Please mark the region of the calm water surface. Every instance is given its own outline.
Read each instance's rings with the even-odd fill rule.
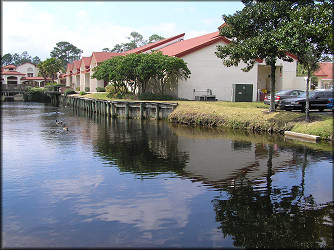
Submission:
[[[2,247],[318,247],[322,246],[333,247],[333,153],[329,144],[309,144],[286,141],[281,137],[257,136],[218,130],[177,126],[166,122],[114,119],[92,115],[66,108],[37,103],[2,103]],[[64,131],[55,123],[56,119],[65,122],[70,131]]]

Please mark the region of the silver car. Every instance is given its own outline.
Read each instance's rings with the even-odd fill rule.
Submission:
[[[305,91],[299,90],[294,89],[292,90],[282,90],[275,93],[275,107],[277,108],[279,101],[284,99],[289,98],[297,97]],[[271,97],[270,94],[265,95],[264,104],[270,105],[270,101]]]

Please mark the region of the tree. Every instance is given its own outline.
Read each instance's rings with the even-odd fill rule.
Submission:
[[[158,61],[157,68],[157,72],[154,78],[156,85],[158,89],[161,94],[165,94],[167,89],[172,90],[176,86],[179,80],[185,80],[189,78],[191,73],[183,59],[176,57],[172,57],[164,55],[160,52],[155,52],[150,55],[157,57],[156,61]]]
[[[267,65],[271,66],[271,83],[270,88],[271,100],[269,110],[275,112],[274,94],[275,96],[275,78],[276,60],[281,59],[287,61],[292,61],[292,58],[288,57],[285,51],[281,50],[281,44],[284,38],[278,31],[281,26],[290,21],[290,10],[299,5],[291,1],[260,1],[244,0],[245,7],[241,11],[237,11],[234,15],[223,15],[226,25],[220,29],[220,35],[230,38],[232,42],[225,46],[218,46],[216,54],[219,58],[223,59],[223,64],[227,66],[238,66],[239,62],[244,62],[247,66],[241,70],[247,71],[251,70],[256,62],[255,59],[264,59]],[[308,1],[302,1],[303,3]]]
[[[189,78],[190,72],[182,58],[170,57],[159,52],[149,54],[143,53],[138,54],[134,53],[124,56],[118,56],[104,61],[95,68],[94,67],[94,72],[91,78],[95,78],[99,80],[103,80],[111,83],[115,88],[116,92],[123,94],[128,90],[129,86],[133,94],[140,93],[144,93],[149,84],[151,88],[156,87],[157,91],[163,94],[169,89],[173,88],[177,84],[178,80]]]
[[[113,52],[108,48],[104,48],[103,47],[102,52]]]
[[[56,47],[50,52],[50,56],[56,58],[60,59],[63,68],[67,68],[66,67],[68,63],[72,63],[76,60],[79,60],[83,51],[72,44],[66,41],[62,41],[57,43],[56,42]]]
[[[143,36],[139,33],[134,31],[132,32],[131,32],[129,37],[126,38],[130,40],[130,41],[126,43],[118,44],[117,43],[111,51],[112,52],[119,52],[119,53],[133,49],[143,46],[149,43],[151,43],[164,39],[164,38],[156,34],[154,34],[149,37],[149,41],[144,40]]]
[[[57,74],[62,68],[62,64],[60,60],[56,58],[52,57],[53,58],[49,58],[44,61],[40,62],[37,66],[40,74],[44,79],[46,82],[46,78],[51,77],[52,79],[52,84]]]
[[[131,32],[129,37],[126,38],[130,40],[129,45],[132,49],[135,48],[142,46],[147,44],[147,41],[143,40],[143,36],[139,33],[134,31],[132,32]]]
[[[20,54],[16,53],[12,54],[8,53],[1,57],[1,62],[3,66],[11,64],[18,65],[29,62],[30,63],[32,63],[36,65],[40,62],[40,58],[37,56],[36,56],[33,58],[29,55],[27,51],[25,51],[19,55]]]
[[[15,62],[17,66],[18,65],[23,64],[23,63],[32,62],[32,58],[28,53],[27,51],[24,51],[19,57],[17,61]]]
[[[149,43],[151,43],[159,41],[165,39],[165,38],[156,34],[154,34],[150,36],[148,42]]]
[[[39,57],[37,56],[34,57],[34,59],[33,57],[31,62],[36,65],[38,65],[40,62],[41,61]]]
[[[1,62],[2,66],[4,66],[12,64],[12,55],[9,53],[5,54],[1,57]]]
[[[291,12],[291,21],[289,22],[279,30],[287,40],[286,44],[282,44],[282,48],[291,52],[298,57],[298,62],[305,68],[307,73],[306,92],[306,106],[302,109],[305,109],[306,117],[305,116],[306,121],[310,121],[309,112],[309,90],[312,73],[319,68],[319,63],[322,59],[324,54],[333,54],[333,39],[332,34],[333,21],[332,16],[333,2],[324,2],[317,2],[316,4],[303,6]]]

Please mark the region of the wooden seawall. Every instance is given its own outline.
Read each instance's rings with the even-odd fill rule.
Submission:
[[[177,105],[177,103],[160,102],[130,101],[113,101],[97,99],[74,96],[65,96],[61,95],[63,96],[59,96],[59,105],[67,106],[84,110],[88,112],[97,113],[111,116],[112,117],[137,118],[140,119],[167,119],[169,114],[173,112]]]

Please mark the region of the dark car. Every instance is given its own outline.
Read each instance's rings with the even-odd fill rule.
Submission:
[[[333,97],[333,91],[309,91],[309,105],[310,103],[309,109],[319,109],[317,110],[322,111],[325,109],[329,99]],[[278,105],[280,109],[291,110],[300,110],[305,113],[306,99],[306,92],[305,92],[296,98],[288,98],[280,101]]]
[[[280,100],[284,100],[282,99],[297,97],[305,91],[299,90],[294,89],[292,90],[285,90],[279,91],[276,93],[275,94],[275,107],[277,107]],[[270,105],[270,98],[271,100],[270,94],[265,95],[264,104]]]
[[[328,109],[332,109],[330,110],[334,111],[334,98],[330,98],[327,103],[326,108]]]

